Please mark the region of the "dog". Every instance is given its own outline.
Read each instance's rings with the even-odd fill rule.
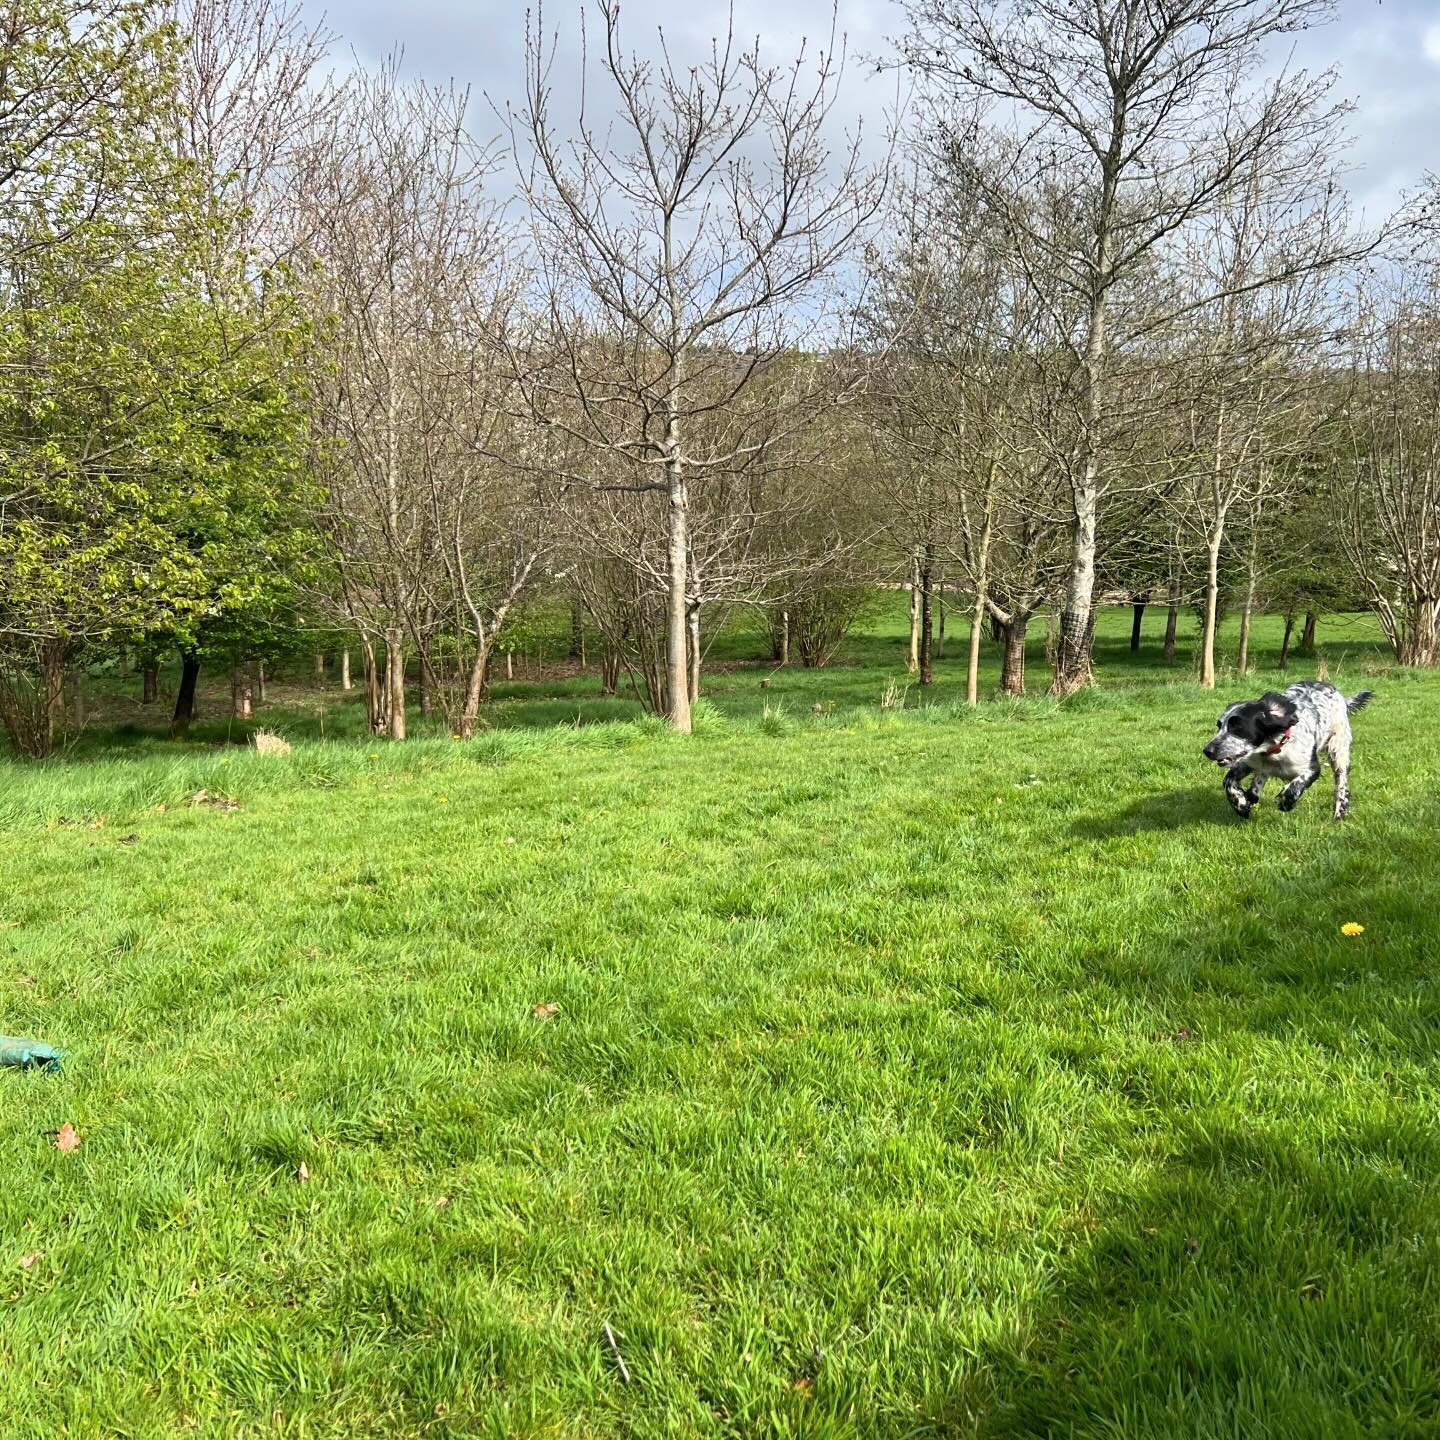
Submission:
[[[1248,819],[1260,799],[1264,785],[1272,778],[1286,781],[1277,802],[1279,810],[1289,812],[1321,774],[1321,757],[1329,758],[1335,780],[1334,818],[1345,819],[1350,807],[1349,778],[1352,738],[1350,718],[1370,701],[1374,691],[1362,690],[1348,700],[1334,685],[1321,681],[1303,681],[1277,692],[1230,706],[1218,719],[1216,734],[1203,750],[1204,757],[1227,770],[1222,787],[1231,806],[1240,817]]]

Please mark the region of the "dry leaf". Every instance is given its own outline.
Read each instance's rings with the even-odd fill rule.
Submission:
[[[535,1005],[532,1012],[535,1018],[544,1021],[551,1019],[557,1014],[560,1007],[557,1003],[549,1002],[542,1002]]]
[[[794,1382],[793,1389],[804,1398],[809,1398],[813,1395],[814,1385],[814,1379],[807,1377],[802,1377]]]
[[[451,1203],[450,1196],[443,1195],[436,1198],[434,1202],[435,1208],[439,1209],[448,1207]]]
[[[69,1153],[78,1149],[81,1145],[81,1139],[72,1123],[66,1122],[57,1133],[54,1143],[56,1149],[64,1153]]]
[[[28,1270],[34,1266],[42,1257],[42,1253],[37,1251],[28,1253],[20,1258],[19,1265],[22,1270]]]
[[[308,1182],[310,1178],[310,1173],[306,1164],[303,1160],[299,1165],[295,1173],[295,1177],[298,1183],[304,1184]]]
[[[140,836],[136,833],[132,833],[120,838],[118,843],[125,846],[133,845],[139,842]]]

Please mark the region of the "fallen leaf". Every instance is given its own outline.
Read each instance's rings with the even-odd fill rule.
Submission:
[[[504,843],[508,845],[515,845],[517,842],[516,838],[512,836],[506,836]]]
[[[814,1385],[814,1379],[807,1377],[802,1377],[794,1382],[793,1389],[804,1398],[809,1398],[813,1395]]]
[[[1185,1247],[1188,1253],[1193,1254],[1197,1253],[1200,1248],[1200,1242],[1198,1238],[1191,1236],[1185,1239]]]
[[[559,1007],[558,1003],[550,1002],[542,1002],[535,1005],[532,1012],[535,1018],[544,1021],[548,1021],[558,1013]]]
[[[19,1261],[19,1267],[23,1270],[28,1270],[34,1266],[42,1257],[41,1252],[31,1252],[21,1257]]]
[[[295,1177],[298,1183],[304,1184],[308,1182],[310,1178],[310,1173],[306,1164],[303,1160],[299,1165],[295,1173]]]
[[[57,1133],[54,1144],[56,1149],[64,1153],[70,1153],[78,1149],[82,1143],[81,1139],[72,1123],[66,1122]]]
[[[140,838],[135,832],[119,838],[119,844],[129,846],[138,843]]]
[[[434,1202],[435,1208],[440,1209],[447,1208],[451,1203],[450,1196],[443,1195],[436,1198]]]

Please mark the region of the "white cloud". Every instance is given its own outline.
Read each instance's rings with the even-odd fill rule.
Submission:
[[[1440,66],[1440,24],[1433,24],[1424,31],[1422,38],[1422,48],[1426,57]]]

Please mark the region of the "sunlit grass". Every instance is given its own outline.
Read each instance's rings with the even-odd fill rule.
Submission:
[[[3,1435],[583,1436],[1421,1436],[1440,1428],[1436,946],[1440,679],[1390,671],[1361,622],[1322,623],[1329,667],[1379,690],[1358,724],[1352,820],[1330,820],[1328,776],[1294,813],[1235,822],[1200,754],[1217,698],[1125,646],[1118,616],[1101,651],[1106,687],[1061,707],[1042,697],[965,711],[955,636],[933,704],[882,711],[884,684],[904,675],[896,629],[857,641],[834,672],[722,671],[693,740],[596,712],[548,729],[526,721],[524,700],[477,741],[371,742],[332,694],[324,742],[305,696],[259,718],[295,741],[292,756],[256,756],[210,718],[196,746],[101,732],[63,764],[0,767],[0,1027],[69,1049],[62,1077],[0,1072]],[[84,1143],[67,1156],[45,1135],[68,1120]],[[609,1324],[632,1379],[623,1383],[601,1328]]]

